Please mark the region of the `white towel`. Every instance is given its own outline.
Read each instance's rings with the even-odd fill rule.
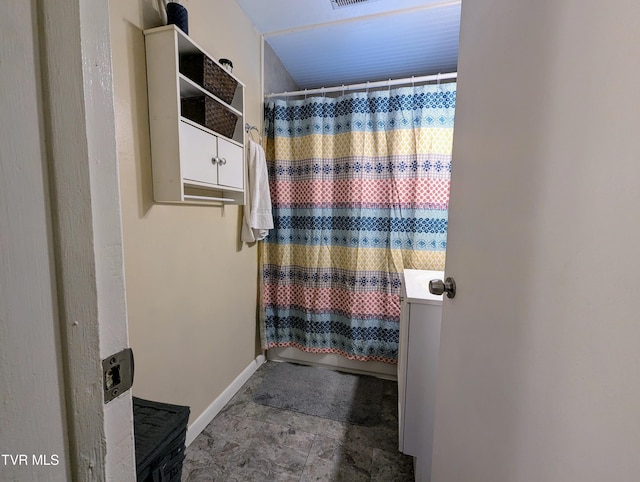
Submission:
[[[266,158],[264,151],[259,144],[249,139],[248,160],[248,185],[246,191],[246,203],[244,207],[244,215],[241,240],[248,243],[262,240],[268,235],[269,229],[273,229],[273,219],[267,171]]]

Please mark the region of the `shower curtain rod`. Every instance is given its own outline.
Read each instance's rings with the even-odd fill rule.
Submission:
[[[400,79],[390,79],[386,81],[382,81],[370,82],[322,88],[310,89],[289,92],[277,93],[273,93],[265,95],[265,99],[276,97],[285,97],[328,93],[335,92],[383,87],[406,84],[412,84],[433,81],[437,81],[453,79],[457,79],[457,72],[438,74]]]

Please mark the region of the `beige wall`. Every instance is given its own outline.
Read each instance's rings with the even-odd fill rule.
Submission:
[[[110,0],[117,139],[120,174],[127,299],[131,345],[135,354],[136,369],[133,393],[138,397],[191,406],[191,422],[247,367],[257,354],[256,321],[257,249],[239,243],[239,230],[242,212],[240,207],[180,206],[153,204],[143,29],[159,26],[160,22],[154,0]],[[246,122],[261,125],[260,37],[234,0],[190,0],[183,2],[189,12],[189,35],[215,58],[225,57],[233,60],[234,72],[246,85]]]

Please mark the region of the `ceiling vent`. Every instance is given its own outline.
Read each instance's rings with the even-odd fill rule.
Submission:
[[[370,3],[377,0],[330,0],[331,5],[334,10],[337,9],[355,6],[366,3]]]

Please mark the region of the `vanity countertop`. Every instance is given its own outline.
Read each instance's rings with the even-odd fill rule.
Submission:
[[[434,295],[430,293],[428,288],[430,279],[444,279],[444,271],[438,271],[424,270],[404,269],[404,291],[407,303],[432,304],[442,304],[443,295]]]

